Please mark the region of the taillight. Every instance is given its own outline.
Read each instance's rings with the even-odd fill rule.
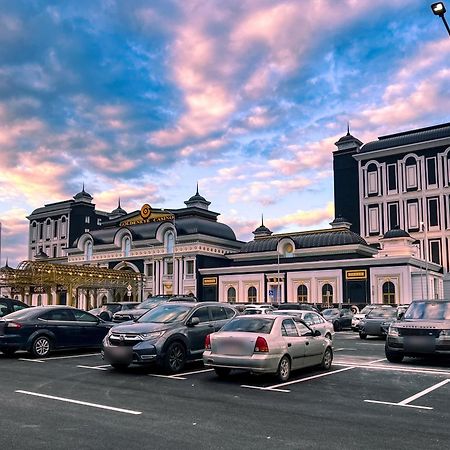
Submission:
[[[269,352],[269,348],[266,340],[262,337],[258,337],[256,340],[255,346],[254,348],[254,352]]]
[[[22,324],[15,322],[7,322],[5,326],[9,328],[13,328],[18,329],[22,327]]]
[[[206,350],[210,350],[211,348],[211,342],[210,335],[207,335],[205,339],[205,348]]]

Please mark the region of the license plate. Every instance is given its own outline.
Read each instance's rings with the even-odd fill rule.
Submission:
[[[423,352],[425,353],[434,352],[435,348],[435,341],[433,337],[423,336],[411,336],[404,339],[404,347],[405,351],[418,352]]]
[[[132,353],[131,348],[127,347],[111,347],[107,349],[107,355],[115,359],[131,359]]]

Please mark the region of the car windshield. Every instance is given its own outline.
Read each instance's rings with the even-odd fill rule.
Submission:
[[[359,312],[362,314],[367,314],[375,308],[372,306],[366,306]]]
[[[157,305],[169,299],[169,297],[157,296],[149,298],[140,304],[138,308],[141,309],[151,309],[155,307],[155,305]]]
[[[266,318],[255,317],[249,318],[240,317],[232,320],[222,327],[221,331],[246,332],[269,334],[273,328],[274,319]]]
[[[437,320],[450,320],[450,302],[446,301],[426,302],[425,301],[421,302],[413,302],[409,307],[406,312],[404,317],[407,319],[414,319]]]
[[[119,304],[106,304],[101,307],[102,312],[103,311],[109,311],[113,313],[117,312],[121,309],[121,305]]]
[[[263,310],[261,309],[245,309],[242,314],[245,315],[262,314],[263,312]]]
[[[388,308],[384,309],[374,309],[365,317],[370,318],[395,318],[397,314],[397,311],[393,308]]]
[[[339,314],[339,310],[337,309],[327,309],[323,311],[322,310],[322,314],[323,316],[334,315]]]
[[[169,304],[164,304],[156,307],[139,318],[136,322],[145,323],[171,323],[184,320],[192,308],[188,306],[183,305]]]
[[[37,309],[33,308],[26,308],[11,313],[5,316],[4,317],[4,318],[9,319],[19,320],[20,319],[27,319],[32,316],[36,314]]]

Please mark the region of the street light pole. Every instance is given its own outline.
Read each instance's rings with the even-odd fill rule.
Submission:
[[[438,3],[433,3],[431,6],[433,13],[441,18],[447,31],[450,37],[450,28],[446,20],[445,15],[446,10],[445,6],[443,2],[436,2]]]

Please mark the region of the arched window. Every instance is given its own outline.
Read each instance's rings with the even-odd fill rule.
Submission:
[[[384,283],[382,288],[383,304],[394,304],[395,302],[395,285],[391,282],[389,281]]]
[[[51,220],[49,219],[47,219],[45,223],[45,237],[46,239],[50,239],[51,237]]]
[[[42,297],[40,293],[37,297],[37,306],[41,306],[42,304]]]
[[[165,235],[164,243],[165,247],[166,253],[170,254],[174,253],[174,247],[175,241],[174,234],[172,231],[168,231]]]
[[[66,237],[67,227],[66,217],[63,216],[61,219],[61,238],[65,238]]]
[[[253,286],[251,286],[248,290],[248,299],[247,299],[249,303],[256,303],[257,301],[257,291],[255,287]]]
[[[376,165],[374,164],[370,164],[367,168],[367,191],[369,195],[379,194],[378,193],[378,169]]]
[[[228,303],[235,303],[236,301],[236,290],[234,287],[230,287],[227,292],[227,299]]]
[[[411,157],[410,157],[406,160],[405,165],[406,188],[408,190],[417,190],[418,186],[417,167],[417,162],[415,158]]]
[[[290,244],[288,241],[283,247],[283,256],[287,258],[288,257],[293,257],[294,255],[294,247],[291,242]]]
[[[125,257],[129,257],[131,254],[131,240],[129,236],[125,236],[123,240],[122,245],[123,256]]]
[[[93,250],[93,246],[91,241],[88,241],[85,245],[85,260],[88,261],[92,260]]]
[[[298,286],[297,291],[297,302],[307,302],[308,300],[308,290],[306,285],[302,284]]]
[[[322,286],[322,303],[327,305],[328,306],[332,304],[333,302],[333,287],[329,284],[327,283]]]
[[[32,227],[31,238],[32,242],[36,241],[37,237],[37,223],[35,222],[33,222]]]

